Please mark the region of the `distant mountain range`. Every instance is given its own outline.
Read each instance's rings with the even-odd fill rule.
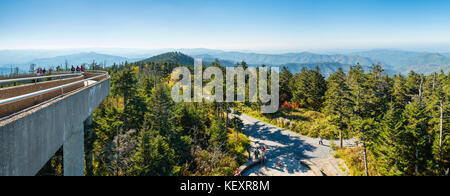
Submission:
[[[119,64],[126,61],[131,62],[141,61],[156,62],[164,61],[173,62],[179,62],[183,64],[193,64],[193,58],[202,58],[205,65],[209,65],[217,59],[223,66],[234,66],[237,62],[245,61],[251,66],[259,66],[263,64],[270,66],[287,66],[292,72],[296,73],[300,71],[302,67],[313,68],[317,65],[327,75],[335,71],[340,67],[346,70],[349,66],[359,63],[368,70],[371,65],[381,63],[389,75],[399,73],[406,74],[412,70],[420,73],[424,73],[428,74],[435,71],[444,70],[447,74],[450,70],[450,53],[432,53],[416,52],[393,50],[375,50],[355,52],[350,52],[343,54],[318,54],[307,52],[279,54],[265,54],[246,52],[228,52],[219,50],[199,49],[164,49],[158,50],[108,49],[98,50],[106,53],[90,52],[78,52],[83,50],[81,49],[71,51],[71,50],[52,51],[46,50],[42,51],[30,50],[16,51],[6,50],[0,51],[0,67],[10,68],[11,64],[15,67],[19,67],[22,70],[27,70],[32,62],[38,66],[56,66],[65,64],[66,59],[70,65],[89,64],[95,61],[100,64],[106,63],[107,67],[114,63]],[[118,54],[124,54],[124,57]]]
[[[448,53],[442,53],[442,55],[449,57],[450,57],[450,52]]]
[[[437,71],[443,70],[447,72],[450,71],[450,53],[443,54],[435,53],[431,53],[409,52],[405,51],[385,50],[373,50],[371,51],[352,53],[352,55],[358,55],[367,57],[375,60],[397,71],[402,73],[406,73],[412,70],[420,73],[424,73],[428,74]]]
[[[104,54],[99,54],[94,52],[90,52],[88,53],[81,53],[63,56],[59,56],[51,58],[46,58],[33,60],[29,62],[38,65],[49,66],[64,65],[66,61],[66,59],[70,66],[71,65],[78,65],[86,63],[89,64],[93,62],[94,61],[99,64],[105,64],[106,66],[110,66],[114,64],[114,63],[119,64],[129,61],[135,61],[135,59],[129,59],[124,57],[108,55]]]
[[[344,71],[349,71],[350,64],[332,63],[287,63],[289,64],[278,65],[281,67],[286,67],[293,73],[300,73],[302,68],[315,69],[316,66],[318,66],[322,73],[326,76],[328,76],[335,72],[341,67]],[[194,65],[194,58],[179,52],[169,52],[146,59],[138,62],[172,62],[179,63],[185,65]],[[211,55],[197,55],[196,58],[201,58],[204,64],[208,66],[217,60],[219,61],[221,65],[226,67],[235,66],[237,62],[235,62],[228,60],[221,60],[213,58]],[[247,64],[251,67],[261,66],[261,64]],[[364,66],[365,70],[369,70],[369,66]],[[270,67],[272,65],[266,64]]]
[[[12,73],[15,73],[16,70],[15,70],[14,66],[13,69],[5,67],[0,67],[0,76],[4,76],[9,75]],[[29,73],[24,70],[20,69],[18,71],[17,69],[19,75],[20,74],[24,74]]]
[[[315,65],[319,66],[326,72],[334,71],[341,67],[348,69],[349,65],[354,65],[359,63],[367,69],[372,65],[379,63],[383,65],[388,74],[395,74],[399,73],[406,74],[412,70],[421,73],[428,74],[437,71],[443,70],[448,73],[450,70],[450,54],[426,53],[389,50],[373,50],[370,51],[350,53],[345,55],[340,54],[326,55],[303,52],[304,53],[291,53],[275,55],[271,54],[244,53],[240,52],[223,52],[210,55],[211,54],[196,55],[193,57],[198,58],[212,59],[216,58],[222,61],[240,62],[240,61],[244,60],[249,64],[254,64],[259,65],[264,64],[272,66],[288,65],[290,70],[295,73],[302,69],[300,67],[315,67]]]
[[[37,67],[44,67],[46,68],[60,66],[64,66],[67,60],[68,66],[75,65],[73,66],[84,64],[90,64],[95,61],[98,64],[105,64],[105,66],[110,66],[114,64],[114,63],[119,64],[126,62],[134,62],[141,59],[130,59],[125,57],[109,55],[105,54],[101,54],[93,52],[84,52],[82,53],[72,54],[68,55],[52,57],[48,58],[40,58],[28,61],[28,62],[20,64],[12,64],[13,67],[18,67],[22,70],[28,70],[31,63],[32,64],[36,64]],[[9,67],[12,65],[5,65],[2,67]]]
[[[450,70],[450,53],[438,54],[440,53],[432,53],[414,52],[390,50],[370,50],[372,51],[356,52],[345,54],[337,54],[327,55],[310,53],[306,52],[300,53],[291,53],[275,55],[271,54],[244,53],[240,52],[226,52],[211,54],[195,55],[194,58],[202,58],[211,59],[216,58],[224,61],[239,62],[243,60],[250,64],[254,64],[259,65],[263,64],[270,65],[288,65],[290,70],[294,72],[301,70],[301,66],[308,67],[315,65],[323,68],[325,72],[333,70],[339,67],[343,67],[347,69],[349,65],[354,65],[358,63],[367,68],[374,64],[381,63],[388,74],[394,74],[398,73],[407,74],[411,71],[428,74],[433,72],[442,70],[448,73]]]
[[[0,76],[7,75],[11,73],[11,69],[9,68],[4,67],[0,67]]]
[[[245,53],[239,52],[224,52],[222,53],[199,55],[195,55],[194,58],[203,58],[206,56],[209,58],[213,57],[215,58],[232,61],[236,62],[245,61],[249,64],[255,64],[259,65],[263,64],[270,65],[281,65],[291,63],[297,63],[301,64],[310,63],[331,63],[350,64],[354,64],[358,63],[365,65],[370,65],[376,63],[369,58],[360,56],[336,55],[324,55],[305,52],[301,53],[294,53],[280,54],[276,55],[270,54]]]

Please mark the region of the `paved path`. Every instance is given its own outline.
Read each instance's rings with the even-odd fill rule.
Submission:
[[[256,166],[247,171],[244,175],[255,176],[309,176],[314,175],[312,171],[306,167],[300,164],[300,160],[306,159],[311,161],[328,159],[332,158],[332,153],[329,146],[330,142],[324,140],[324,145],[318,145],[319,141],[318,139],[302,136],[296,133],[286,130],[277,127],[266,123],[244,114],[240,116],[245,126],[244,131],[252,142],[252,147],[259,147],[263,145],[267,148],[266,156],[267,158],[267,162],[265,166],[263,165]],[[281,167],[277,167],[278,162],[281,162]]]

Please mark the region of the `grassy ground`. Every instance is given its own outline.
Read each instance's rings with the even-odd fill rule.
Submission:
[[[335,158],[339,158],[343,159],[350,171],[349,171],[352,176],[365,176],[365,169],[364,162],[363,149],[362,147],[359,147],[355,148],[346,148],[336,149],[336,152],[334,156]],[[372,176],[379,176],[377,169],[376,171],[376,166],[375,161],[373,157],[370,153],[368,153],[368,157],[369,175]]]
[[[251,141],[250,140],[246,135],[242,133],[238,133],[233,129],[229,129],[228,140],[228,142],[229,148],[231,152],[236,159],[237,162],[241,165],[245,163],[248,159],[248,154],[247,152],[251,145]]]
[[[303,109],[298,109],[288,110],[280,109],[277,113],[264,115],[257,111],[251,109],[251,108],[242,105],[235,108],[243,113],[258,119],[267,123],[272,124],[285,129],[307,136],[316,138],[320,136],[326,139],[336,139],[338,136],[338,127],[334,126],[329,123],[328,118],[323,114],[319,112],[314,111],[310,111]]]

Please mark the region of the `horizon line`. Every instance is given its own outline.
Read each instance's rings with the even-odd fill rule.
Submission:
[[[391,47],[378,47],[356,48],[337,48],[333,47],[327,48],[320,48],[298,49],[288,49],[290,48],[282,49],[223,49],[217,48],[195,47],[169,48],[151,48],[129,47],[104,47],[100,46],[98,47],[92,46],[94,47],[78,47],[56,48],[0,48],[0,51],[53,51],[76,50],[150,50],[154,51],[163,50],[173,50],[173,52],[179,52],[176,50],[213,50],[225,52],[237,52],[246,53],[269,54],[273,54],[269,52],[272,52],[280,54],[293,53],[300,53],[309,52],[313,53],[322,51],[322,52],[326,51],[330,52],[335,51],[366,51],[387,50],[391,51],[414,52],[437,53],[449,53],[450,49],[441,49],[443,50],[435,49],[410,49]],[[86,52],[94,52],[99,53],[98,51],[83,51]]]

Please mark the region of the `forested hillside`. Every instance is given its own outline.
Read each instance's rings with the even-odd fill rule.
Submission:
[[[191,57],[179,52],[170,52],[162,54],[146,59],[145,59],[137,63],[142,63],[159,62],[174,63],[178,63],[182,65],[194,65],[194,59]]]
[[[243,107],[243,111],[266,121],[302,134],[315,137],[334,138],[342,139],[336,145],[337,152],[336,156],[343,158],[351,169],[353,175],[446,175],[450,166],[450,101],[450,77],[443,72],[424,75],[411,72],[406,76],[398,75],[391,77],[383,75],[384,70],[381,65],[372,66],[370,72],[365,72],[360,65],[351,66],[347,74],[341,68],[325,80],[318,67],[314,69],[304,69],[298,74],[293,74],[285,67],[280,74],[280,89],[281,109],[278,113],[264,115],[257,113],[257,107]],[[343,138],[356,138],[362,145],[356,148],[342,148],[342,142]]]
[[[337,152],[335,156],[344,159],[353,175],[445,175],[450,167],[450,101],[450,76],[442,72],[426,75],[410,72],[407,76],[399,75],[392,76],[385,75],[382,65],[374,65],[366,72],[360,64],[349,66],[347,74],[343,69],[339,68],[326,79],[318,66],[314,69],[302,68],[298,74],[291,73],[289,69],[283,68],[280,73],[280,111],[274,114],[259,114],[260,103],[174,103],[171,98],[170,88],[175,82],[170,80],[171,70],[190,59],[179,53],[169,53],[158,58],[176,60],[167,62],[157,62],[143,61],[137,63],[117,65],[107,69],[112,77],[112,91],[110,95],[94,113],[94,124],[90,127],[86,127],[86,175],[149,175],[153,176],[190,175],[232,175],[240,165],[247,160],[246,151],[250,145],[250,141],[242,132],[242,122],[238,119],[228,119],[230,108],[235,108],[265,121],[305,135],[339,140],[333,147]],[[60,158],[57,154],[41,172],[41,174],[58,174],[61,170]],[[347,138],[355,138],[361,144],[357,147],[344,147],[342,141]],[[210,64],[225,70],[218,60]],[[245,61],[234,66],[249,67]],[[187,66],[192,70],[192,65]]]
[[[174,67],[183,66],[179,63],[167,62],[138,62],[140,63],[116,65],[107,69],[112,78],[112,91],[108,98],[93,113],[93,125],[85,128],[85,150],[86,176],[111,176],[115,175],[126,176],[210,176],[232,176],[241,164],[247,161],[247,150],[250,146],[250,141],[242,132],[242,122],[238,119],[228,119],[231,105],[223,103],[176,103],[172,101],[170,88],[175,82],[170,80],[170,74]],[[62,171],[61,160],[61,152],[59,152],[40,173],[40,175],[60,175]],[[221,66],[215,64],[211,66]]]

